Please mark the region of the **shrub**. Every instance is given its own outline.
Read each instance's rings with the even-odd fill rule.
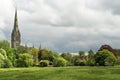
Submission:
[[[67,62],[65,59],[60,57],[60,58],[55,59],[53,63],[54,67],[59,67],[66,66]]]
[[[41,68],[42,67],[46,67],[49,66],[49,61],[47,60],[41,60],[40,63]]]
[[[74,61],[74,65],[77,66],[85,66],[86,65],[86,61],[85,60],[77,59]]]
[[[89,66],[94,66],[95,64],[95,60],[93,59],[89,59],[86,61],[86,65]]]
[[[7,58],[6,51],[5,50],[1,48],[0,51],[0,53],[5,57],[3,58]]]
[[[118,56],[117,59],[117,63],[115,64],[120,65],[120,56]]]
[[[113,53],[107,50],[103,50],[98,52],[95,54],[95,64],[101,66],[110,66],[115,65],[115,64],[117,61],[116,57],[113,55]]]
[[[116,62],[115,58],[114,60],[113,57],[110,56],[108,57],[104,60],[105,62],[105,66],[114,66],[114,65]]]
[[[5,59],[4,62],[4,66],[2,67],[7,68],[13,67],[12,63],[9,59]]]
[[[4,66],[4,61],[0,59],[0,68],[3,68]]]
[[[32,55],[28,54],[29,53],[25,53],[23,54],[19,54],[18,59],[16,61],[16,66],[19,67],[28,67],[33,66],[33,62]]]
[[[0,60],[4,60],[5,59],[3,55],[0,53]]]
[[[81,61],[80,59],[76,59],[74,62],[75,67],[76,66],[79,66]]]

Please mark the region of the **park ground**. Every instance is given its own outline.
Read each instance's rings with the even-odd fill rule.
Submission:
[[[39,67],[23,68],[0,68],[0,80],[120,80],[120,66],[103,67],[90,67],[86,66],[80,67],[82,66],[74,67],[70,66],[72,67]]]

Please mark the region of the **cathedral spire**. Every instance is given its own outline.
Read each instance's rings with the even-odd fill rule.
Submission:
[[[12,31],[11,38],[11,47],[14,48],[18,48],[16,47],[20,46],[21,38],[20,32],[18,28],[18,22],[17,13],[17,9],[16,7],[15,14],[14,23],[14,27]]]
[[[16,29],[17,31],[18,27],[18,23],[17,12],[17,8],[15,9],[15,13],[14,24],[14,29]]]

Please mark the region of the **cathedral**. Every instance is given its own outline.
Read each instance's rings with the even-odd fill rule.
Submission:
[[[14,48],[18,48],[16,47],[20,46],[21,40],[21,36],[18,26],[18,22],[17,13],[17,9],[15,12],[14,25],[14,27],[12,31],[11,38],[11,47]]]

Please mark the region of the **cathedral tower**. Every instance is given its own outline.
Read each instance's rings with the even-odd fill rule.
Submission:
[[[21,41],[21,37],[20,32],[18,26],[17,11],[16,9],[15,14],[14,23],[14,27],[12,31],[11,38],[11,47],[14,48],[18,48],[16,47],[20,46]]]

